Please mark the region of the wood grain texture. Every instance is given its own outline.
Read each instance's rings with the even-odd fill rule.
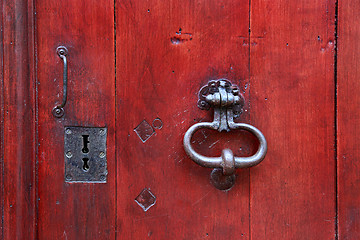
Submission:
[[[38,239],[114,239],[115,235],[115,139],[114,135],[115,109],[115,94],[114,31],[114,2],[109,0],[103,1],[87,0],[65,1],[36,0],[37,16],[37,31],[39,98],[39,167],[38,172],[39,186],[38,190],[39,198],[39,208]],[[108,127],[107,144],[108,179],[106,184],[82,183],[65,183],[64,178],[64,126]],[[54,118],[50,111],[62,100],[63,72],[63,63],[56,53],[56,49],[60,44],[67,47],[69,51],[68,56],[69,79],[68,88],[68,99],[65,109],[65,116],[60,119]]]
[[[360,155],[360,150],[358,140],[360,133],[359,123],[360,119],[360,97],[359,93],[360,85],[360,70],[359,66],[360,58],[360,46],[356,43],[360,38],[360,17],[358,11],[360,4],[358,1],[346,0],[348,1],[339,1],[338,46],[338,65],[337,69],[338,79],[338,93],[337,97],[338,113],[338,177],[338,203],[339,239],[360,239],[360,184],[359,179],[360,165],[359,161]]]
[[[268,142],[268,153],[265,161],[261,165],[250,169],[251,195],[251,239],[335,239],[335,171],[334,144],[335,140],[334,115],[334,47],[335,1],[275,1],[251,0],[251,31],[250,52],[251,92],[250,96],[251,106],[251,123],[263,130]]]
[[[46,0],[12,1],[4,0],[1,4],[0,114],[1,158],[0,172],[2,217],[0,239],[7,239],[313,239],[336,239],[336,226],[339,231],[339,239],[360,239],[360,196],[358,175],[360,151],[357,143],[360,100],[357,93],[359,86],[357,65],[360,53],[356,41],[360,36],[359,3],[353,0],[339,1],[337,103],[335,99],[334,58],[335,0],[321,1],[250,0],[138,1],[86,0],[66,1]],[[182,138],[187,129],[196,122],[212,121],[213,113],[197,109],[197,91],[210,80],[227,78],[240,87],[246,99],[244,113],[236,121],[250,123],[261,130],[267,139],[269,151],[264,162],[250,170],[237,170],[236,185],[228,192],[218,191],[208,181],[211,170],[198,166],[187,157],[182,147]],[[106,184],[64,183],[64,126],[108,127],[107,146],[108,180]],[[195,149],[204,155],[219,156],[223,147],[229,147],[239,156],[248,156],[256,151],[257,141],[245,132],[218,133],[211,131],[200,131],[192,138]],[[69,48],[69,94],[64,117],[56,120],[50,111],[62,98],[62,61],[55,52],[59,44]],[[145,212],[134,200],[145,187],[156,196],[156,204]],[[145,120],[152,128],[150,138],[143,142],[134,130]],[[154,119],[161,119],[163,125],[160,130],[153,126]],[[338,227],[336,220],[336,202],[338,202]],[[33,16],[36,7],[36,26]]]
[[[117,238],[142,239],[149,237],[156,239],[249,239],[249,185],[248,170],[238,171],[238,179],[233,189],[228,192],[218,191],[209,181],[210,170],[197,165],[188,158],[183,150],[182,139],[187,129],[198,121],[212,121],[212,112],[201,111],[197,106],[197,95],[200,88],[210,80],[226,77],[242,88],[246,97],[248,93],[248,54],[249,50],[248,37],[249,6],[248,1],[153,1],[116,1],[116,49],[117,136],[118,157]],[[211,148],[217,134],[213,132],[201,132],[193,139],[196,145],[209,156],[219,156],[221,148]],[[163,121],[163,129],[155,129],[155,132],[144,144],[133,130],[144,120],[151,124],[156,117]],[[156,204],[145,212],[133,201],[144,188],[149,188],[156,197]],[[248,119],[246,113],[239,121]],[[231,146],[236,150],[242,146]]]
[[[2,82],[1,86],[2,110],[2,126],[3,128],[1,160],[2,166],[2,222],[3,226],[2,231],[2,239],[34,239],[36,218],[35,213],[35,156],[36,152],[35,141],[35,108],[34,73],[33,10],[32,1],[11,1],[1,1],[2,26],[1,30],[2,34],[2,52],[1,56],[2,60]]]

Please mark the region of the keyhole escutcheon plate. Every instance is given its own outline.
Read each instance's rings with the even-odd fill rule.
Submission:
[[[106,183],[107,177],[107,164],[106,147],[107,131],[107,127],[65,127],[64,132],[64,143],[65,175],[65,182],[100,183]]]

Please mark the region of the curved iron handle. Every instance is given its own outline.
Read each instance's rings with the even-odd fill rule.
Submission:
[[[258,164],[264,159],[267,152],[267,142],[262,132],[255,127],[251,125],[243,123],[236,123],[232,120],[242,112],[242,108],[244,104],[244,99],[237,86],[231,84],[231,82],[226,79],[220,79],[218,80],[213,80],[199,90],[199,97],[198,106],[200,109],[207,110],[211,107],[214,108],[214,118],[213,122],[208,122],[196,123],[188,129],[184,136],[183,142],[185,151],[187,154],[193,161],[201,166],[211,168],[215,168],[212,173],[211,176],[212,183],[219,189],[226,190],[230,189],[235,183],[235,177],[234,173],[236,168],[246,168],[254,166]],[[201,128],[206,128],[220,131],[228,131],[238,129],[246,130],[254,135],[259,141],[259,147],[257,151],[254,155],[247,157],[236,157],[230,149],[224,149],[222,152],[221,157],[210,157],[204,156],[196,152],[191,145],[191,139],[194,133]]]
[[[64,108],[66,104],[67,100],[67,88],[68,76],[67,69],[68,69],[67,65],[67,61],[66,56],[68,52],[67,48],[63,46],[59,46],[57,49],[57,53],[59,56],[63,61],[64,66],[63,69],[63,97],[62,104],[58,105],[57,106],[53,108],[52,112],[55,117],[60,118],[64,115]]]
[[[195,124],[189,128],[185,134],[183,142],[185,151],[187,154],[193,161],[201,166],[209,168],[222,168],[224,175],[230,175],[234,173],[235,168],[246,168],[254,166],[260,163],[264,159],[267,152],[267,143],[265,138],[261,131],[251,125],[243,123],[233,123],[230,129],[242,129],[248,131],[257,137],[259,141],[259,147],[257,151],[254,155],[247,157],[235,157],[230,149],[224,149],[221,157],[210,157],[204,156],[196,152],[191,145],[191,139],[194,133],[198,130],[202,128],[207,128],[215,130],[218,130],[218,127],[216,123],[206,122]]]

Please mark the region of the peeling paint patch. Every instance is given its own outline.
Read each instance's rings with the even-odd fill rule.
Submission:
[[[182,29],[180,28],[179,27],[179,31],[175,33],[175,35],[174,36],[170,38],[171,43],[175,45],[177,45],[185,42],[193,40],[192,39],[192,33],[182,33]]]

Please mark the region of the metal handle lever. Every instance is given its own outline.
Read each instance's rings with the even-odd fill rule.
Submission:
[[[249,157],[236,157],[232,156],[231,162],[228,159],[229,154],[232,154],[232,150],[228,149],[223,150],[223,153],[221,157],[207,157],[200,154],[196,152],[191,145],[191,139],[194,133],[198,130],[202,128],[207,128],[215,130],[219,130],[215,123],[205,122],[203,123],[198,123],[190,127],[185,134],[183,142],[184,142],[184,148],[189,157],[195,162],[200,165],[204,167],[213,168],[217,168],[222,167],[225,175],[229,175],[234,173],[234,168],[247,168],[259,164],[264,158],[267,151],[267,144],[266,140],[264,136],[258,129],[251,125],[243,123],[234,123],[230,129],[242,129],[248,131],[254,135],[258,138],[260,144],[258,149],[256,153]],[[226,154],[224,158],[224,150]]]
[[[67,48],[63,46],[59,46],[57,49],[57,53],[59,56],[63,61],[64,66],[63,69],[63,97],[62,104],[58,105],[57,106],[53,108],[52,113],[55,117],[60,118],[64,115],[64,108],[66,104],[67,100],[67,88],[68,76],[67,69],[68,69],[67,65],[67,61],[66,56],[68,52]]]
[[[237,87],[233,85],[226,79],[222,79],[215,81],[210,81],[208,85],[203,87],[199,93],[199,99],[198,106],[202,109],[214,108],[214,122],[204,122],[195,124],[189,128],[185,134],[183,142],[185,151],[190,158],[196,163],[204,167],[215,168],[211,175],[212,183],[218,188],[222,190],[230,189],[234,185],[235,179],[234,173],[236,168],[247,168],[259,164],[265,157],[267,150],[267,143],[265,138],[261,131],[251,125],[243,123],[234,123],[233,118],[239,115],[244,104],[244,100]],[[194,133],[201,128],[206,128],[221,131],[228,131],[238,129],[247,130],[259,139],[259,147],[256,153],[249,157],[236,157],[230,149],[223,149],[221,157],[206,157],[196,152],[191,145],[191,139]],[[223,171],[218,171],[220,167]]]

